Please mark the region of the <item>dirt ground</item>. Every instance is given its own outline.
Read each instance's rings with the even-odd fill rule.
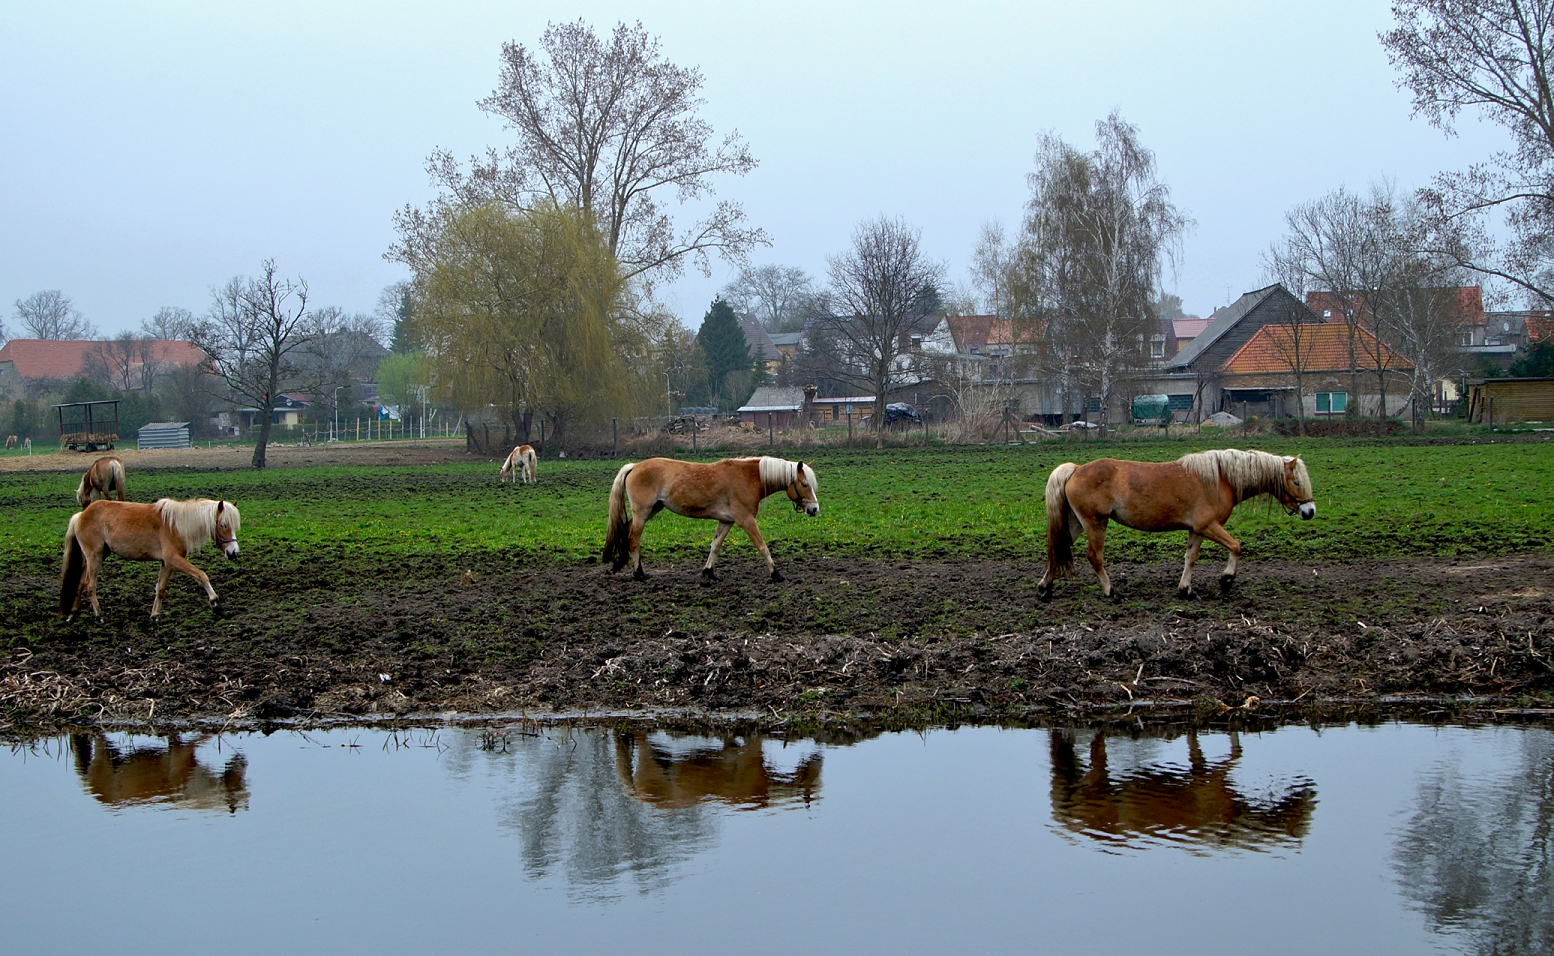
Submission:
[[[1016,719],[1079,711],[1223,713],[1227,707],[1267,713],[1324,705],[1491,707],[1529,714],[1554,713],[1554,553],[1486,560],[1370,561],[1347,563],[1247,562],[1230,594],[1213,587],[1215,568],[1199,568],[1200,599],[1177,599],[1175,564],[1116,565],[1117,597],[1104,600],[1090,573],[1062,581],[1049,604],[1036,599],[1037,565],[1002,561],[889,562],[851,561],[787,562],[789,582],[769,583],[754,554],[727,557],[720,581],[703,585],[693,564],[654,566],[648,582],[606,573],[597,563],[558,568],[502,554],[363,572],[342,554],[309,556],[307,567],[256,565],[218,579],[224,608],[212,613],[190,582],[175,582],[161,625],[147,619],[152,567],[121,565],[103,581],[104,622],[60,623],[34,596],[58,587],[50,568],[0,581],[0,601],[19,632],[0,655],[0,730],[94,718],[116,720],[227,718],[237,723],[390,714],[617,711],[674,707],[709,714],[764,714],[774,719]]]
[[[401,440],[389,442],[349,442],[301,445],[271,443],[267,448],[266,461],[268,467],[290,467],[320,465],[420,465],[478,460],[465,453],[465,443],[463,438],[436,438],[414,444]],[[119,457],[130,471],[154,468],[239,469],[250,467],[253,446],[224,445],[211,448],[144,450],[120,448],[110,452],[89,453],[36,448],[33,455],[15,454],[0,455],[0,473],[34,471],[83,471],[91,462],[106,453]]]

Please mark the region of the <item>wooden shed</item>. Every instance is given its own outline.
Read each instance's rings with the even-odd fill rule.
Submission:
[[[138,440],[137,444],[139,449],[172,449],[187,448],[191,447],[189,422],[161,422],[145,424],[138,431]]]
[[[764,427],[770,422],[775,428],[785,430],[792,427],[804,405],[803,390],[797,387],[761,387],[756,390],[747,404],[738,409],[740,421]]]
[[[1469,421],[1492,424],[1516,421],[1554,422],[1554,378],[1491,378],[1469,381]]]

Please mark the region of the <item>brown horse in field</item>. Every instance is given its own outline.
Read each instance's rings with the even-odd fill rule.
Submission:
[[[655,747],[648,733],[616,734],[616,772],[629,794],[638,800],[665,808],[686,808],[710,799],[721,800],[737,807],[760,808],[801,798],[807,805],[819,790],[823,755],[818,752],[806,756],[790,774],[769,767],[762,753],[762,738],[758,735],[747,736],[742,741],[724,740],[718,749],[704,748],[685,754],[668,754]]]
[[[1231,556],[1220,578],[1222,589],[1228,589],[1234,580],[1241,545],[1222,527],[1238,503],[1263,494],[1271,495],[1289,512],[1310,520],[1316,513],[1307,467],[1300,457],[1283,457],[1258,451],[1229,449],[1191,453],[1173,462],[1138,462],[1104,458],[1079,466],[1068,462],[1055,467],[1046,484],[1045,500],[1048,529],[1048,561],[1038,592],[1049,598],[1054,580],[1072,572],[1072,544],[1081,533],[1087,538],[1087,555],[1108,597],[1113,589],[1101,559],[1108,520],[1145,532],[1187,530],[1189,535],[1179,594],[1192,594],[1192,571],[1204,538],[1228,548]]]
[[[76,493],[79,505],[83,508],[92,501],[94,493],[100,499],[111,499],[116,491],[119,502],[126,500],[126,486],[124,465],[118,457],[104,456],[96,460],[85,472]]]
[[[528,444],[521,444],[513,449],[500,468],[500,480],[506,482],[515,480],[514,473],[516,472],[524,484],[534,483],[537,479],[537,456],[534,448]]]
[[[1072,733],[1055,730],[1050,733],[1052,814],[1057,825],[1104,842],[1124,842],[1133,837],[1160,838],[1241,848],[1296,844],[1308,832],[1317,801],[1313,785],[1304,779],[1266,796],[1250,796],[1238,790],[1230,777],[1243,753],[1238,735],[1230,734],[1230,757],[1210,762],[1202,754],[1196,734],[1188,731],[1189,766],[1144,767],[1121,773],[1109,771],[1104,734],[1097,733],[1090,742],[1088,767],[1079,762]]]
[[[163,499],[151,504],[101,500],[92,503],[71,518],[67,527],[59,609],[68,622],[79,609],[83,590],[89,598],[95,617],[102,618],[96,592],[96,575],[103,557],[111,553],[130,560],[161,560],[151,617],[157,618],[170,575],[175,569],[191,576],[203,586],[213,608],[218,599],[207,575],[186,559],[214,538],[228,559],[238,554],[240,516],[237,508],[228,502],[199,499],[184,501]]]
[[[18,437],[14,434],[8,436],[6,440],[6,448],[9,450],[18,448]]]
[[[719,549],[732,526],[737,525],[746,533],[767,563],[772,581],[782,581],[755,520],[762,499],[784,490],[796,509],[812,517],[818,515],[817,479],[811,465],[765,456],[758,458],[725,459],[708,465],[663,458],[653,458],[623,466],[614,480],[609,500],[608,532],[602,559],[616,572],[630,563],[638,580],[646,578],[639,555],[643,525],[663,508],[686,517],[716,520],[718,525],[702,575],[715,580],[715,564]]]

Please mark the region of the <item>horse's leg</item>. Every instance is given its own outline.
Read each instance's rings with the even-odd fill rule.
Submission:
[[[1179,595],[1186,597],[1193,593],[1192,582],[1192,572],[1199,555],[1204,536],[1191,531],[1185,557],[1184,568],[1178,587]]]
[[[783,581],[784,577],[776,569],[768,547],[759,531],[755,516],[752,514],[744,516],[738,520],[739,525],[756,547],[767,563],[772,582]]]
[[[1230,555],[1228,562],[1220,578],[1221,590],[1228,590],[1234,582],[1239,555],[1241,548],[1238,542],[1216,521],[1204,529],[1203,536],[1216,543],[1226,548]]]
[[[714,568],[719,550],[727,535],[733,526],[733,522],[720,520],[712,542],[708,558],[702,572],[703,577],[709,580],[716,580],[716,574]]]
[[[1102,557],[1108,517],[1102,514],[1087,520],[1081,516],[1081,520],[1087,541],[1087,556],[1101,584],[1104,596],[1108,597],[1112,596],[1112,585],[1104,567]]]
[[[211,607],[217,606],[217,596],[206,573],[193,565],[182,556],[168,552],[164,560],[164,575],[169,576],[172,571],[178,571],[189,575],[202,585],[207,594]]]
[[[172,565],[167,561],[163,561],[156,583],[153,605],[150,616],[154,619],[159,618],[162,600],[167,588],[172,571]]]
[[[634,507],[628,537],[629,564],[633,567],[633,576],[638,580],[645,580],[647,576],[642,567],[640,552],[640,546],[643,529],[646,522],[656,511]]]
[[[83,546],[84,565],[83,586],[91,605],[94,617],[100,620],[102,616],[96,591],[96,579],[103,556],[99,548],[88,548]],[[79,606],[80,595],[78,591],[77,600],[77,606]]]

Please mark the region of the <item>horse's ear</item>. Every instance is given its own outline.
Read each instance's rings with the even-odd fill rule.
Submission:
[[[224,500],[220,500],[222,501],[218,501],[218,506],[215,512],[219,515],[222,511],[224,507]]]

